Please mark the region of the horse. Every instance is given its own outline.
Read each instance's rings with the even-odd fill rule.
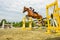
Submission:
[[[32,11],[30,8],[24,7],[23,12],[23,13],[27,12],[29,13],[25,16],[27,17],[31,17],[35,19],[37,18],[38,19],[42,19],[42,16],[37,13]]]

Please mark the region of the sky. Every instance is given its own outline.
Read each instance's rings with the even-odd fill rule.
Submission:
[[[5,19],[8,21],[12,21],[17,22],[21,21],[23,17],[27,14],[27,11],[24,15],[23,12],[23,8],[24,6],[29,7],[31,7],[35,9],[36,11],[37,12],[44,17],[46,16],[46,5],[47,5],[55,1],[56,0],[0,0],[0,20]],[[60,1],[60,0],[59,0],[59,1]]]

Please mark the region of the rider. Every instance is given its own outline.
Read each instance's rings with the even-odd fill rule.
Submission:
[[[31,6],[30,9],[35,13],[38,13],[36,12],[35,12],[35,8],[34,10]]]

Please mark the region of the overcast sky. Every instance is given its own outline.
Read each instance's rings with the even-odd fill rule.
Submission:
[[[0,20],[5,19],[7,19],[7,21],[21,21],[22,20],[22,16],[23,18],[26,14],[27,13],[24,14],[22,13],[23,9],[24,6],[29,7],[33,7],[38,13],[44,17],[45,17],[46,11],[45,9],[46,5],[51,3],[55,1],[56,0],[0,0]]]

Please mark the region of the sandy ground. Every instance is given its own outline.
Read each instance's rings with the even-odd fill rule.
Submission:
[[[10,29],[0,29],[0,40],[60,40],[60,34],[56,35],[58,34],[45,34],[47,33],[40,31],[42,30],[32,30],[34,31],[30,30],[32,31],[22,30],[19,28],[12,28]]]

